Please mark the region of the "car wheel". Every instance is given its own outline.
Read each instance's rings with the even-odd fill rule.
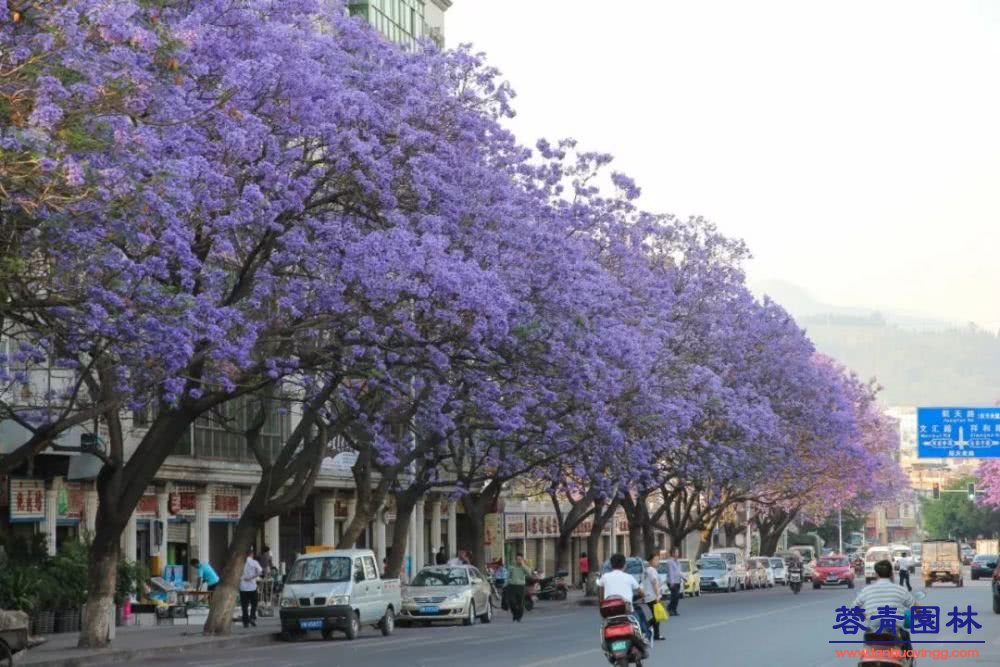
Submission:
[[[474,601],[470,601],[469,608],[467,616],[463,620],[463,625],[470,626],[474,624],[476,619],[476,612],[475,605]]]
[[[356,611],[352,616],[345,632],[347,639],[354,640],[360,633],[360,620]]]
[[[390,606],[386,611],[379,625],[381,631],[383,636],[390,636],[394,630],[395,624],[395,619],[393,610]]]
[[[853,589],[855,588],[855,584],[853,580],[849,580],[847,584],[848,589]]]
[[[493,619],[493,606],[488,600],[487,605],[487,611],[480,617],[480,621],[485,624],[491,623]]]
[[[995,593],[993,597],[993,610],[995,614],[1000,614],[1000,593]]]

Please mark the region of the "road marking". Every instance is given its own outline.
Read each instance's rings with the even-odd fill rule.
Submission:
[[[535,636],[534,635],[525,633],[526,634],[510,635],[505,635],[498,637],[469,642],[470,645],[479,645],[498,642],[502,641],[515,640],[519,638]]]
[[[829,600],[818,601],[785,607],[767,612],[744,616],[725,621],[704,625],[689,629],[688,632],[698,631],[727,625],[738,622],[743,622],[758,618],[784,613],[790,610],[800,608],[822,604],[830,604]]]
[[[529,663],[517,666],[520,667],[543,667],[549,665],[557,664],[566,661],[594,654],[600,652],[596,649],[592,649],[580,652]]]

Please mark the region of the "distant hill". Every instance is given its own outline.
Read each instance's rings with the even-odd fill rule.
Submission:
[[[830,306],[817,301],[800,288],[786,283],[755,284],[755,291],[767,294],[786,308],[806,330],[818,350],[838,360],[865,378],[875,377],[884,388],[881,398],[886,405],[992,405],[1000,399],[1000,336],[971,325],[964,327],[927,317],[905,313],[883,313],[869,309]]]

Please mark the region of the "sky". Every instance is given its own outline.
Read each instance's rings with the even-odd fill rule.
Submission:
[[[447,14],[446,35],[450,47],[469,42],[485,53],[518,93],[512,127],[524,143],[572,136],[586,149],[614,153],[616,168],[634,177],[643,188],[642,205],[651,211],[705,215],[729,235],[746,239],[755,257],[747,268],[752,281],[781,280],[801,286],[817,299],[839,305],[898,309],[1000,330],[1000,1],[986,0],[686,0],[456,0]]]

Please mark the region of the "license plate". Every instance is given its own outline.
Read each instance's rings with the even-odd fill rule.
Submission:
[[[420,608],[420,612],[426,614],[434,614],[439,613],[440,609],[439,606],[423,606]]]
[[[300,629],[305,630],[322,630],[323,626],[323,622],[322,619],[306,619],[299,621]]]
[[[624,640],[616,641],[611,644],[611,651],[624,651],[628,649],[628,642]]]
[[[800,576],[797,574],[791,574],[790,577],[790,581],[794,582],[798,582],[800,580]]]

